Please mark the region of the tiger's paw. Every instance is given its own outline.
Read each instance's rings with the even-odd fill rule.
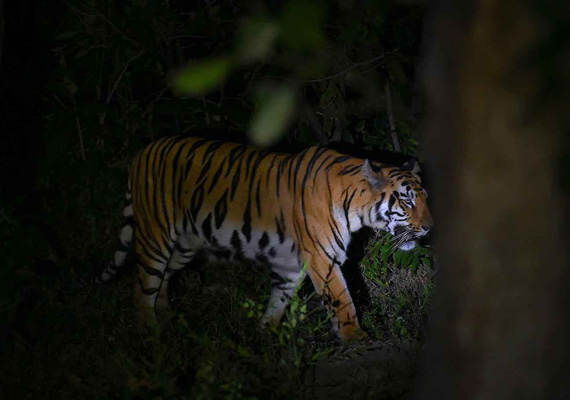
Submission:
[[[344,342],[354,342],[363,340],[368,338],[368,335],[360,327],[353,325],[348,325],[340,329],[339,335]]]

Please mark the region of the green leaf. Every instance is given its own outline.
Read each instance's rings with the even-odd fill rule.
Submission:
[[[247,348],[240,346],[238,346],[237,349],[238,354],[242,357],[244,358],[248,358],[251,357],[251,353]]]
[[[431,268],[432,264],[432,260],[429,258],[422,258],[422,261],[425,266],[426,264],[426,266]]]
[[[419,265],[419,261],[420,261],[419,257],[414,257],[410,266],[410,269],[412,273],[415,273]]]
[[[411,253],[402,251],[401,266],[408,266],[410,263],[410,259]]]
[[[232,67],[230,59],[226,57],[219,57],[221,58],[200,61],[187,67],[183,70],[174,76],[173,83],[173,87],[178,91],[187,95],[197,95],[206,93],[218,87],[226,78]]]
[[[402,254],[402,252],[400,251],[396,251],[394,255],[394,264],[397,266],[401,264]]]
[[[263,147],[271,146],[279,141],[292,117],[294,109],[294,91],[288,86],[273,86],[264,88],[258,92],[259,107],[252,119],[248,135],[252,143],[258,146]]]
[[[262,60],[269,56],[273,48],[279,33],[279,28],[276,23],[268,19],[251,19],[243,22],[241,27],[236,50],[238,60],[242,63],[251,63]]]

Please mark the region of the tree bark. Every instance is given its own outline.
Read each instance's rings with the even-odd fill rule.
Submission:
[[[552,33],[557,22],[537,10],[538,2],[527,0],[508,2],[480,0],[439,2],[428,23],[425,37],[429,40],[424,68],[427,97],[426,154],[433,185],[431,192],[437,233],[437,250],[440,266],[433,312],[433,323],[417,394],[419,399],[570,399],[569,327],[570,317],[568,293],[569,276],[567,247],[569,243],[559,165],[562,133],[568,131],[566,105],[556,95],[557,91],[568,93],[568,52],[539,53],[555,43]],[[540,97],[549,89],[553,71],[560,74],[561,83],[549,96]]]

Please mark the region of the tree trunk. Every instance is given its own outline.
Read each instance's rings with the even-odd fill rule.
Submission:
[[[569,337],[570,315],[569,301],[568,232],[560,178],[560,147],[563,133],[568,131],[567,109],[561,99],[568,94],[568,48],[561,50],[554,34],[565,21],[554,13],[548,13],[530,0],[511,2],[477,0],[465,1],[448,0],[439,2],[428,23],[425,37],[429,40],[424,68],[429,120],[426,126],[427,160],[433,183],[431,192],[436,225],[440,271],[434,308],[432,331],[428,344],[417,396],[421,399],[570,399]],[[560,81],[552,86],[552,77]]]

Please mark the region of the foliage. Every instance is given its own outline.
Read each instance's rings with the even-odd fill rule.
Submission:
[[[432,269],[434,256],[432,248],[419,246],[408,252],[393,249],[390,243],[391,235],[386,233],[379,233],[370,241],[365,257],[362,262],[362,266],[366,282],[371,293],[372,301],[364,313],[363,323],[364,327],[372,331],[374,337],[385,340],[390,338],[403,339],[422,340],[424,336],[434,282]]]
[[[388,78],[392,82],[399,133],[408,136],[415,123],[412,107],[413,92],[409,90],[417,46],[421,9],[404,12],[396,7],[370,5],[370,10],[362,10],[338,3],[288,1],[281,7],[274,4],[256,8],[230,6],[227,2],[205,4],[195,7],[156,0],[121,2],[71,0],[66,4],[70,12],[65,19],[64,30],[54,35],[57,42],[52,51],[58,62],[50,84],[51,122],[70,133],[66,149],[85,159],[104,144],[114,147],[113,141],[132,137],[136,134],[143,137],[166,133],[179,133],[198,128],[222,128],[244,133],[254,110],[277,109],[277,105],[262,105],[272,99],[260,100],[255,94],[268,85],[279,94],[297,90],[305,99],[298,110],[305,114],[303,104],[309,104],[327,135],[334,137],[334,120],[341,120],[343,136],[334,140],[345,139],[363,145],[385,145],[389,147],[382,83]],[[255,139],[265,131],[282,132],[287,121],[293,121],[294,114],[289,111],[271,125],[252,123],[251,132]],[[302,117],[292,131],[315,142],[315,136]],[[169,97],[170,82],[181,97]],[[276,99],[289,99],[288,95],[276,95]],[[260,114],[253,121],[264,119]],[[320,99],[315,105],[311,98]],[[415,146],[404,150],[415,151]]]
[[[407,268],[414,274],[420,266],[432,267],[433,250],[429,247],[417,246],[411,251],[405,251],[398,249],[394,249],[392,243],[392,235],[385,232],[378,232],[372,242],[373,246],[370,246],[368,254],[363,263],[365,274],[368,278],[379,283],[379,272],[386,269],[390,264],[397,268]]]

